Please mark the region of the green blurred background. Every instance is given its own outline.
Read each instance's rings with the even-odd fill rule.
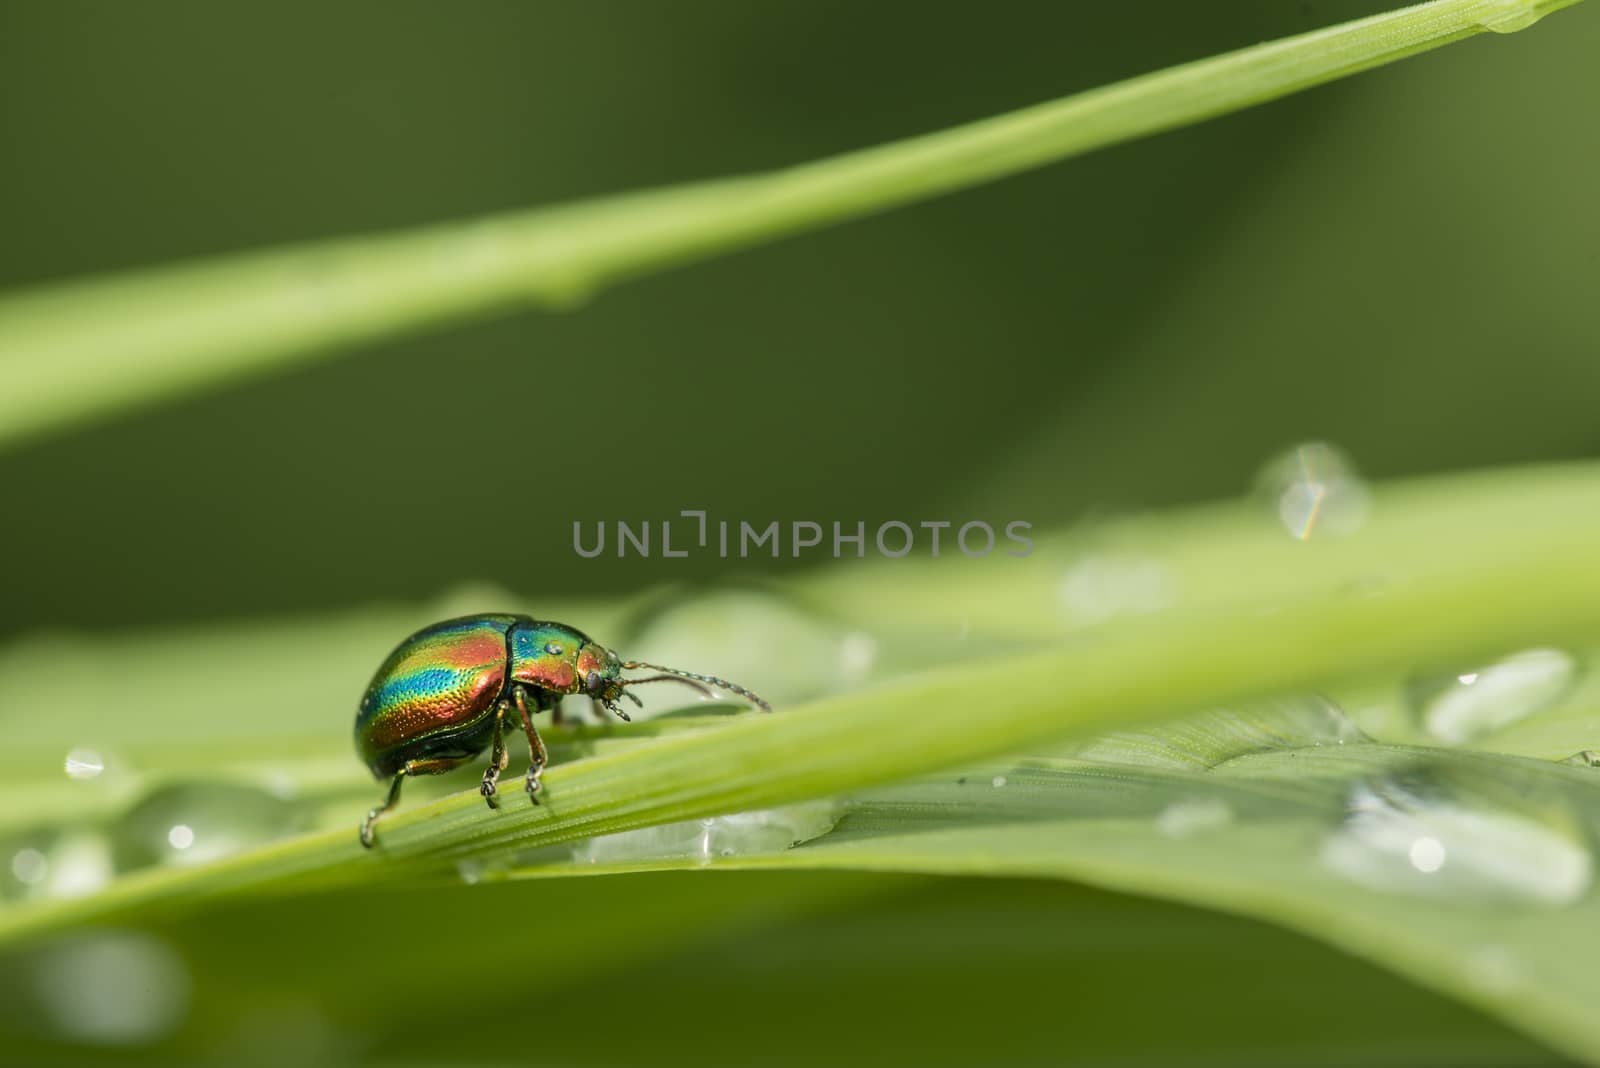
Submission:
[[[468,578],[529,594],[624,591],[652,581],[729,577],[792,563],[577,559],[569,548],[572,519],[661,520],[696,506],[733,519],[1066,521],[1085,513],[1240,493],[1267,455],[1307,437],[1334,440],[1375,477],[1593,453],[1600,225],[1590,209],[1600,153],[1593,125],[1600,10],[1586,4],[1523,35],[1484,38],[1257,109],[926,204],[624,286],[567,315],[525,314],[390,344],[0,453],[9,567],[0,581],[0,630],[247,616],[426,596]],[[315,237],[418,224],[641,186],[763,169],[943,127],[1177,62],[1381,9],[1374,3],[874,4],[633,3],[11,4],[0,7],[1,284],[12,286]],[[503,482],[468,473],[504,455],[526,461]]]
[[[568,314],[528,313],[377,347],[2,451],[0,633],[154,626],[425,602],[464,582],[487,582],[529,598],[623,593],[656,583],[749,578],[809,562],[576,558],[572,520],[662,520],[697,506],[729,520],[1070,522],[1082,516],[1242,494],[1270,455],[1307,438],[1335,441],[1374,477],[1595,454],[1600,220],[1593,210],[1600,5],[1588,3],[1517,36],[1482,38],[1267,106],[932,202],[625,285]],[[1117,4],[746,2],[118,4],[10,0],[0,7],[0,288],[306,239],[421,224],[651,185],[766,169],[951,125],[1209,54],[1384,9],[1375,3],[1142,0]],[[1056,884],[896,877],[682,875],[351,895],[252,904],[152,928],[187,968],[186,1028],[151,1056],[262,1062],[512,1063],[539,1047],[551,1063],[698,1062],[745,1041],[779,1064],[840,1058],[834,1036],[868,1034],[914,1063],[1310,1063],[1546,1063],[1548,1056],[1474,1013],[1309,941],[1247,921]],[[16,992],[0,1019],[10,1049],[38,1061],[74,1058]],[[1125,1015],[1131,998],[1158,1028]]]

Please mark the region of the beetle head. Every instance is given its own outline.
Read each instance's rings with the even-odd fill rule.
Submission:
[[[585,694],[625,720],[629,718],[618,706],[617,702],[624,694],[625,681],[621,679],[622,661],[615,653],[597,643],[589,642],[582,646],[577,657],[578,676]],[[638,703],[638,699],[629,693],[628,697]]]
[[[575,665],[581,691],[624,720],[631,718],[619,705],[620,698],[626,697],[642,707],[642,702],[627,688],[644,683],[674,682],[691,687],[707,698],[713,697],[711,686],[740,695],[766,711],[772,710],[769,704],[748,690],[719,678],[648,663],[623,660],[610,650],[593,642],[585,642],[578,652]],[[650,669],[659,673],[645,678],[624,679],[621,672],[626,669]]]

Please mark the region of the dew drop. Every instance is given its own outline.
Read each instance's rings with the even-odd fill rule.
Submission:
[[[1503,34],[1512,33],[1525,29],[1538,21],[1543,15],[1537,4],[1528,0],[1500,0],[1477,18],[1478,24],[1489,31]]]
[[[1323,536],[1337,536],[1352,533],[1362,525],[1370,509],[1370,493],[1346,455],[1331,445],[1319,441],[1298,446],[1266,463],[1257,478],[1257,491],[1285,530],[1295,538],[1304,541]]]
[[[457,873],[463,883],[470,885],[477,885],[497,876],[503,875],[507,866],[503,858],[490,860],[479,857],[473,857],[460,860],[456,866]]]
[[[235,783],[174,785],[157,789],[131,808],[112,830],[113,855],[117,869],[125,871],[160,864],[199,864],[272,841],[296,830],[303,824],[299,807],[267,790]]]
[[[49,866],[46,856],[42,851],[31,847],[24,847],[13,854],[10,866],[12,874],[16,881],[28,886],[35,885],[43,881],[48,874]]]
[[[1214,709],[1193,713],[1155,728],[1118,731],[1064,746],[1062,754],[1097,763],[1204,770],[1226,760],[1252,753],[1282,751],[1321,746],[1367,743],[1371,740],[1339,706],[1327,698],[1312,694],[1266,702],[1241,709]]]
[[[1537,790],[1506,783],[1482,783],[1471,789],[1453,780],[1423,774],[1406,778],[1386,777],[1358,782],[1348,799],[1346,819],[1324,843],[1321,859],[1337,874],[1370,889],[1409,896],[1470,903],[1556,907],[1573,904],[1586,893],[1592,881],[1593,859],[1577,826],[1555,800],[1537,798]]]
[[[997,789],[1005,787],[1008,781],[1005,775],[997,775],[990,781],[993,788]]]
[[[99,833],[85,830],[65,833],[46,854],[46,875],[37,885],[44,897],[64,899],[86,896],[99,890],[109,882],[113,874],[113,864],[110,843]]]
[[[843,636],[840,643],[840,664],[842,672],[850,679],[859,681],[868,677],[877,659],[878,649],[876,640],[869,634],[855,630]]]
[[[581,863],[615,864],[654,860],[691,859],[707,865],[715,858],[778,852],[829,833],[839,818],[838,805],[829,799],[776,808],[625,831],[587,840],[574,846],[573,859]]]
[[[1168,804],[1156,817],[1156,828],[1167,837],[1182,838],[1219,829],[1231,823],[1234,817],[1233,809],[1223,799],[1198,797],[1181,799]]]
[[[1119,617],[1153,614],[1167,608],[1174,600],[1173,581],[1165,565],[1155,558],[1127,553],[1106,552],[1083,557],[1072,564],[1063,577],[1057,591],[1059,605],[1068,622],[1077,626],[1092,626]]]
[[[274,771],[267,774],[263,781],[263,785],[267,791],[280,800],[291,801],[299,795],[300,785],[296,778],[287,771]]]
[[[106,761],[102,754],[96,750],[84,748],[75,748],[67,753],[64,763],[64,769],[67,776],[72,779],[82,781],[92,780],[101,776],[106,767]]]
[[[63,838],[59,832],[43,828],[0,841],[0,901],[38,898],[50,895],[52,877],[56,874],[55,861],[59,859],[56,854]]]
[[[1409,700],[1426,730],[1435,737],[1452,744],[1466,743],[1507,727],[1553,704],[1569,691],[1579,672],[1574,657],[1557,649],[1534,649],[1520,652],[1485,665],[1439,677],[1415,680],[1407,686]]]
[[[1443,845],[1438,839],[1431,836],[1422,836],[1413,840],[1408,851],[1408,857],[1413,867],[1420,872],[1431,873],[1438,871],[1442,866],[1446,857],[1446,852]]]

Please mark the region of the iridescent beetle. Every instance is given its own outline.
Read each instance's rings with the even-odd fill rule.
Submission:
[[[551,710],[554,723],[561,722],[561,697],[584,693],[597,705],[627,721],[630,717],[616,703],[623,696],[642,704],[626,687],[652,682],[676,681],[711,696],[706,684],[738,695],[771,712],[771,706],[752,692],[722,679],[642,662],[625,661],[571,626],[508,614],[477,614],[433,624],[404,639],[377,670],[361,701],[353,730],[357,750],[377,779],[392,778],[386,801],[368,813],[359,830],[363,846],[372,847],[376,819],[397,804],[407,776],[441,773],[467,762],[490,746],[492,755],[479,790],[491,808],[497,808],[497,782],[510,759],[504,737],[506,720],[515,709],[531,751],[524,787],[535,804],[548,754],[531,718],[536,711]],[[649,669],[660,673],[646,678],[623,679],[622,670]]]

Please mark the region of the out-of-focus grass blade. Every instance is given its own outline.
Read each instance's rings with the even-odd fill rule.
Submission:
[[[527,304],[568,306],[614,281],[909,203],[1103,147],[1237,110],[1483,32],[1516,30],[1575,0],[1436,0],[1190,63],[1002,116],[769,174],[711,182],[391,234],[335,240],[16,293],[0,302],[0,443],[387,337]]]

